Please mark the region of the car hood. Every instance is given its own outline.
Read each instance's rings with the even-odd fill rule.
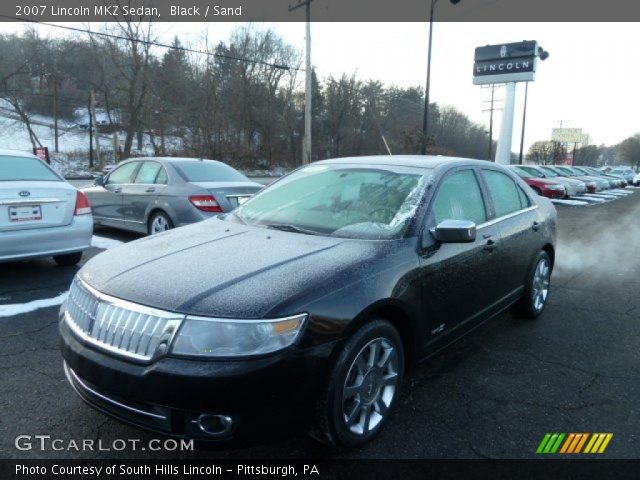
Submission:
[[[161,234],[145,238],[108,250],[90,260],[79,273],[80,278],[99,291],[118,298],[169,311],[189,314],[241,318],[260,318],[297,313],[303,310],[292,311],[339,287],[340,272],[348,272],[376,259],[383,242],[355,240],[302,234],[241,225],[217,219],[212,219]]]
[[[552,180],[562,183],[566,185],[579,187],[580,186],[584,184],[584,182],[576,179],[565,177],[553,177]]]

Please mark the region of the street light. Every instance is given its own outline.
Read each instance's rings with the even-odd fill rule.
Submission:
[[[523,114],[522,127],[519,156],[518,162],[521,166],[523,163],[523,154],[525,132],[526,120],[527,109],[528,89],[529,82],[526,82],[525,87],[525,92]],[[549,56],[549,52],[544,50],[542,47],[538,47],[536,54],[540,59],[542,61],[546,60]]]
[[[421,154],[425,156],[427,145],[426,146],[428,127],[428,116],[430,93],[430,80],[431,60],[432,42],[433,20],[435,6],[438,0],[431,0],[430,10],[429,25],[428,55],[427,74],[425,96],[425,104],[423,116],[423,137]],[[452,5],[458,4],[461,0],[449,0]]]

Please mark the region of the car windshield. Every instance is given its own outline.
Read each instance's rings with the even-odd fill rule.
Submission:
[[[389,167],[364,167],[349,165],[318,164],[302,168],[267,188],[236,210],[234,215],[245,223],[306,233],[365,239],[390,239],[401,235],[415,212],[421,198],[427,170],[393,169]]]
[[[173,165],[177,171],[181,174],[186,181],[191,182],[250,182],[248,178],[233,168],[223,163],[209,160],[184,161],[174,162]]]
[[[525,170],[518,168],[514,168],[515,173],[524,179],[531,178],[536,178],[536,176],[532,174]]]
[[[60,181],[61,179],[49,168],[40,160],[28,157],[22,157],[2,156],[0,159],[0,181]]]
[[[544,167],[540,167],[543,172],[544,172],[545,176],[551,177],[552,178],[560,176],[552,169]]]

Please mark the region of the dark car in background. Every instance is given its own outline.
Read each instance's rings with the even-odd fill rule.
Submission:
[[[511,166],[514,172],[524,180],[537,194],[548,198],[557,199],[561,199],[567,197],[567,191],[565,185],[562,183],[557,181],[546,179],[541,175],[536,176],[533,172],[519,166]]]
[[[525,319],[540,316],[547,303],[555,256],[556,210],[548,199],[538,196],[511,170],[489,162],[441,157],[377,156],[328,160],[307,165],[268,186],[230,214],[122,245],[93,257],[76,276],[59,316],[64,366],[69,382],[86,403],[120,420],[167,435],[219,441],[259,436],[271,438],[293,429],[311,431],[316,438],[333,445],[352,448],[363,444],[379,433],[396,404],[405,371],[510,307]]]
[[[196,222],[233,210],[262,188],[261,184],[255,183],[229,165],[213,160],[165,157],[151,157],[124,161],[106,175],[97,179],[93,185],[82,189],[91,202],[95,224],[149,234],[153,234]]]

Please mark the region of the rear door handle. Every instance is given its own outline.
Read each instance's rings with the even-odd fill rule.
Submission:
[[[496,245],[494,241],[490,239],[488,239],[483,249],[484,250],[490,253],[494,251],[496,247]]]
[[[154,187],[150,187],[145,190],[146,193],[151,193],[155,192],[155,188]]]
[[[539,222],[535,221],[534,221],[532,225],[532,229],[535,231],[538,231],[540,227],[540,226]]]

